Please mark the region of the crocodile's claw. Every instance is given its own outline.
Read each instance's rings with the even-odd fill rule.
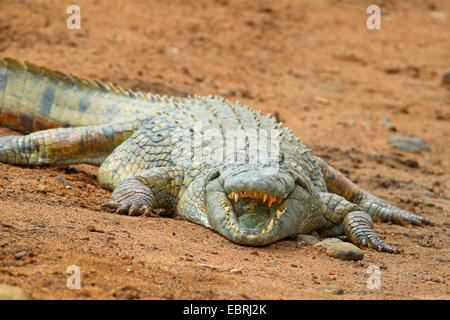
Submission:
[[[392,253],[397,253],[397,250],[392,246],[386,243],[374,232],[373,227],[373,223],[372,219],[368,213],[361,211],[353,211],[346,215],[344,219],[344,229],[346,234],[350,241],[357,245],[361,247],[369,247],[381,251]]]
[[[146,205],[142,205],[139,203],[134,201],[128,200],[125,201],[121,203],[120,203],[112,201],[109,201],[103,204],[102,207],[103,209],[121,214],[133,216],[144,215],[149,215],[151,212],[151,208]]]
[[[121,214],[127,214],[133,216],[150,214],[153,200],[154,200],[153,194],[149,188],[137,179],[132,178],[124,181],[119,184],[113,192],[110,200],[102,205],[103,208],[109,211]]]

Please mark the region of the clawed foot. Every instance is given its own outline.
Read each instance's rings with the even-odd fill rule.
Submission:
[[[366,212],[360,211],[355,211],[348,213],[344,220],[344,229],[346,234],[350,241],[357,245],[361,247],[369,247],[381,251],[392,253],[397,253],[397,250],[392,246],[383,242],[383,240],[374,232],[373,227],[373,222],[370,216]]]
[[[137,179],[131,178],[120,183],[112,193],[110,201],[102,205],[103,208],[111,212],[115,212],[121,214],[127,214],[131,216],[144,215],[149,215],[151,212],[151,208],[154,197],[150,189]]]

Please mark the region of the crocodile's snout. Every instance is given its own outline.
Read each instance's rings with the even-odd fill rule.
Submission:
[[[234,242],[251,245],[265,245],[295,233],[295,227],[298,223],[299,218],[303,211],[303,206],[293,195],[298,193],[297,188],[301,188],[303,193],[309,192],[296,184],[296,179],[287,171],[276,168],[240,168],[233,171],[225,171],[207,184],[206,195],[206,203],[209,221],[212,227]]]
[[[232,193],[246,195],[254,197],[256,196],[261,198],[264,196],[268,198],[284,199],[293,190],[295,183],[293,178],[289,174],[285,174],[277,168],[268,167],[268,168],[251,169],[228,175],[224,180],[224,191],[228,194]]]

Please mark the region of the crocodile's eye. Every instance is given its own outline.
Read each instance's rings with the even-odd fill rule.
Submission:
[[[220,176],[220,174],[219,170],[215,170],[214,172],[210,173],[206,180],[207,183],[212,181],[216,179]]]
[[[284,152],[280,152],[279,161],[279,165],[283,164],[285,159],[285,155]]]

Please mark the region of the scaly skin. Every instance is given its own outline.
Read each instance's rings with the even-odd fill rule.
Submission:
[[[395,252],[393,247],[383,242],[374,232],[371,215],[397,223],[430,224],[425,218],[397,208],[362,190],[320,158],[314,157],[301,141],[270,116],[264,116],[248,107],[216,97],[199,97],[177,98],[132,92],[113,85],[52,71],[28,62],[23,64],[13,59],[0,60],[0,124],[29,135],[0,137],[0,162],[27,165],[69,163],[88,163],[100,165],[98,178],[102,185],[113,191],[110,201],[103,207],[122,214],[139,215],[154,211],[167,215],[177,216],[212,229],[234,242],[242,244],[260,246],[288,237],[315,232],[328,236],[346,235],[350,241],[360,246],[368,246],[382,251]],[[267,160],[259,157],[269,151]],[[242,145],[233,145],[236,138]]]

